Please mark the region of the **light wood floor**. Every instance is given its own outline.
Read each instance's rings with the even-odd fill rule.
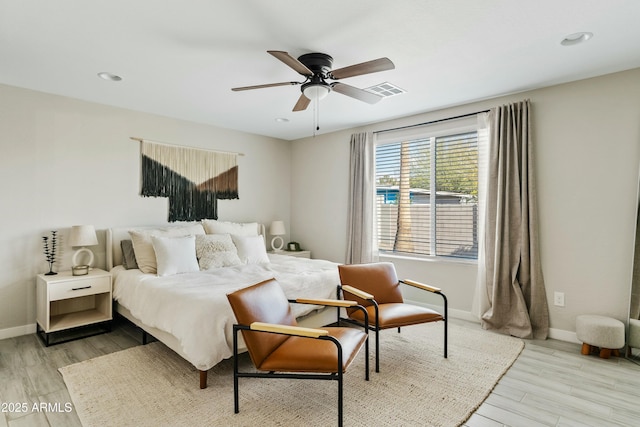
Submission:
[[[500,381],[492,393],[465,425],[471,427],[511,426],[515,427],[538,426],[640,426],[640,366],[621,358],[601,359],[596,356],[581,356],[579,345],[553,340],[540,341],[526,341],[525,349],[513,366]],[[115,321],[113,332],[53,346],[45,347],[36,334],[0,340],[0,403],[3,410],[13,409],[13,411],[0,413],[0,427],[79,426],[79,421],[74,411],[66,412],[65,404],[72,402],[57,368],[140,344],[140,332],[124,321]],[[457,324],[475,329],[479,325],[452,319]],[[38,409],[41,401],[50,406],[34,412],[34,403]],[[26,412],[16,412],[15,404],[26,407]],[[416,425],[429,425],[426,421]]]

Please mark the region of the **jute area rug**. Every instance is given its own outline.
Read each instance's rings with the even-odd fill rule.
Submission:
[[[162,344],[155,342],[60,368],[82,425],[88,426],[329,426],[337,424],[337,382],[328,381],[240,378],[240,414],[233,413],[233,370],[231,360],[226,360],[210,370],[207,390],[199,390],[197,370]],[[399,335],[395,329],[381,332],[381,373],[374,373],[374,335],[370,333],[371,345],[371,377],[369,382],[364,381],[364,356],[360,354],[345,374],[344,395],[344,426],[458,426],[464,423],[489,394],[497,382],[519,355],[524,346],[522,340],[485,331],[450,324],[448,360],[443,358],[442,322],[403,328]],[[243,369],[251,369],[252,365],[246,353],[240,359]]]

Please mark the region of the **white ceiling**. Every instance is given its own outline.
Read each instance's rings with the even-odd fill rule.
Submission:
[[[350,85],[364,88],[387,80],[408,92],[370,105],[334,92],[319,103],[320,133],[327,132],[565,82],[640,67],[640,1],[634,0],[339,0],[310,1],[296,0],[125,0],[95,1],[77,0],[0,0],[0,83],[141,111],[290,140],[313,134],[313,107],[295,113],[291,111],[300,94],[300,86],[287,86],[232,93],[231,87],[287,81],[303,81],[302,77],[265,51],[285,50],[295,57],[307,52],[324,52],[334,57],[334,69],[386,56],[394,62],[397,69],[343,80]],[[595,36],[585,44],[568,47],[559,45],[564,36],[582,31],[592,32]],[[117,83],[100,80],[96,73],[104,71],[118,74],[124,79]],[[280,117],[290,120],[286,124],[274,121]]]

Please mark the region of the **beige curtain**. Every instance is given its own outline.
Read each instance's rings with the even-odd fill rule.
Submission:
[[[635,245],[631,294],[630,309],[630,319],[640,319],[640,204],[637,211]]]
[[[358,133],[351,136],[350,149],[349,193],[348,214],[348,222],[347,226],[348,232],[346,260],[347,264],[374,262],[378,260],[376,238],[374,232],[375,228],[375,153],[373,139],[371,133]]]
[[[488,169],[486,185],[484,236],[484,255],[478,258],[485,260],[479,268],[478,287],[475,297],[484,300],[481,321],[484,328],[523,338],[547,339],[549,325],[548,308],[539,252],[537,211],[533,164],[530,113],[531,109],[529,99],[521,102],[494,108],[489,113]]]
[[[473,300],[472,311],[479,320],[491,306],[486,289],[485,233],[486,215],[486,193],[487,187],[489,136],[489,112],[482,112],[477,115],[478,139],[478,240],[477,281],[475,293]]]

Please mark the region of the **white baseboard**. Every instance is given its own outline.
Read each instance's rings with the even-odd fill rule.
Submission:
[[[10,328],[0,330],[0,339],[12,338],[13,337],[25,335],[32,334],[36,332],[36,324],[29,324],[31,325],[26,325]]]
[[[549,338],[573,343],[582,344],[577,338],[576,332],[569,331],[551,328],[549,330]]]
[[[568,342],[581,344],[582,342],[578,340],[575,332],[565,330],[550,328],[548,338]],[[463,310],[449,309],[449,317],[477,323],[481,322],[473,313]],[[437,304],[425,304],[427,303],[407,299],[406,302],[412,304],[432,309],[437,311],[442,309],[442,306],[438,306]]]
[[[480,321],[475,315],[470,312],[466,311],[453,309],[448,309],[450,318],[454,318],[467,321],[476,323],[480,324]]]

